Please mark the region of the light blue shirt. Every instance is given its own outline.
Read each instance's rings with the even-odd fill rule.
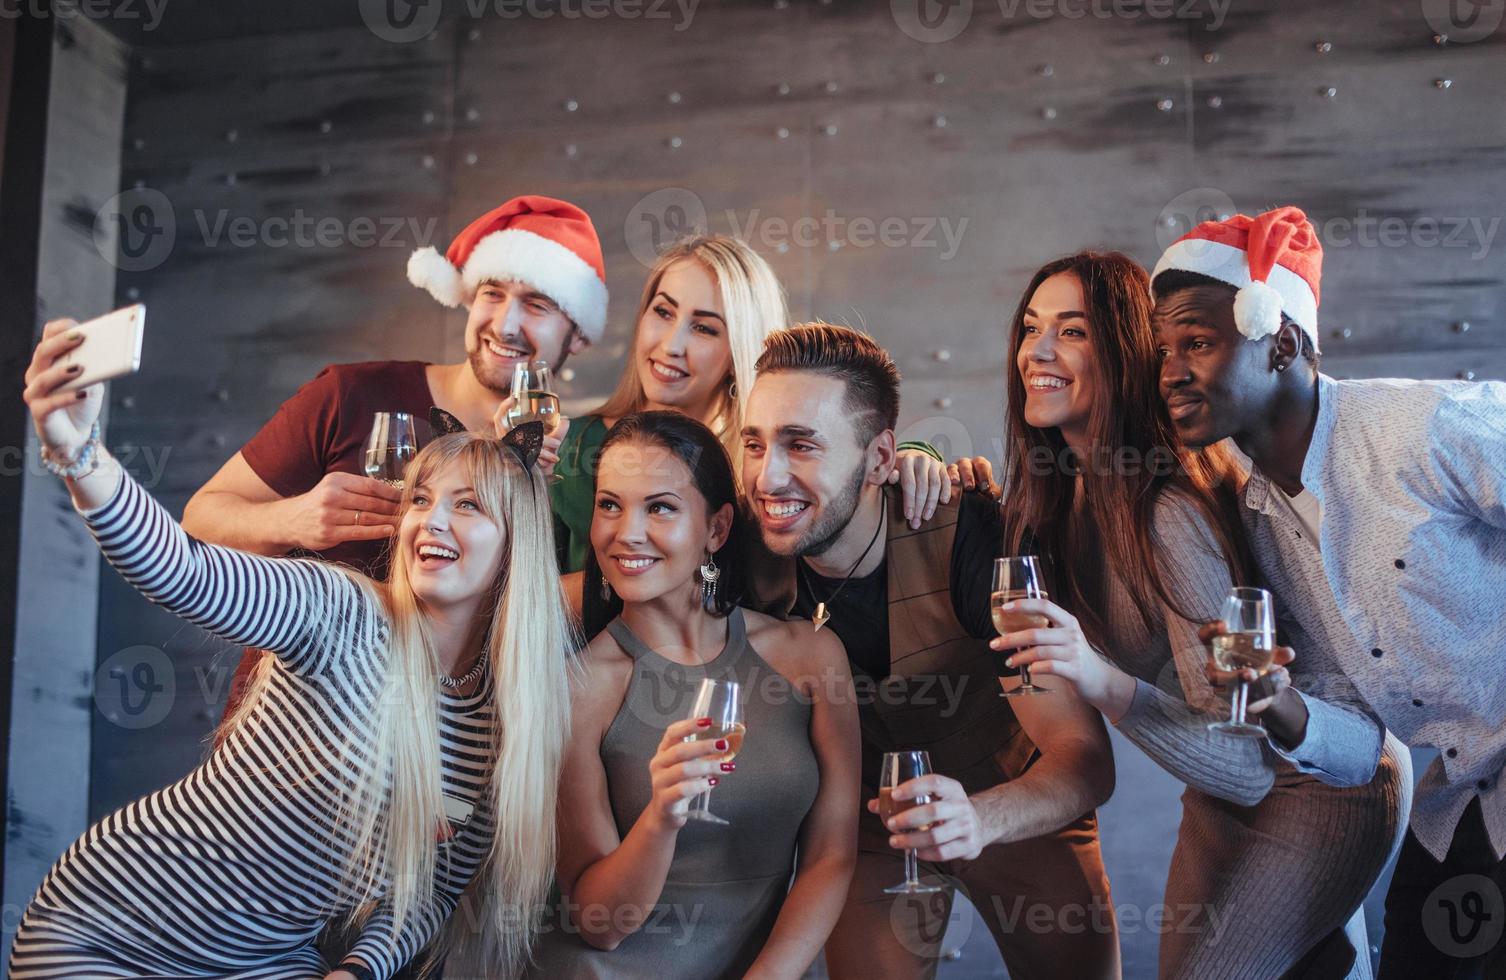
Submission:
[[[1506,794],[1500,781],[1506,760],[1506,384],[1388,380],[1341,382],[1319,375],[1317,421],[1302,472],[1302,483],[1321,505],[1320,539],[1314,543],[1276,486],[1256,467],[1244,490],[1246,526],[1263,574],[1312,642],[1323,644],[1344,676],[1318,679],[1329,696],[1356,690],[1390,730],[1411,746],[1435,747],[1441,752],[1418,786],[1410,828],[1430,854],[1442,860],[1469,800],[1480,795],[1485,825],[1498,858],[1506,851]],[[1321,776],[1328,713],[1313,711],[1304,743],[1284,755],[1304,770]]]

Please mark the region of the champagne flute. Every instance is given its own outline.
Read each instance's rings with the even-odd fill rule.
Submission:
[[[745,731],[739,685],[736,681],[704,678],[700,683],[689,719],[710,718],[711,725],[687,737],[686,741],[726,739],[727,751],[720,755],[709,757],[711,761],[726,763],[732,761],[740,751]],[[728,821],[709,812],[710,788],[693,799],[687,819],[728,826]]]
[[[993,623],[1000,636],[1023,630],[1049,628],[1050,622],[1045,615],[1003,609],[1004,604],[1026,598],[1047,598],[1047,593],[1040,585],[1041,578],[1037,559],[1034,555],[995,559],[994,563],[992,589],[990,604]],[[1021,686],[1003,692],[1001,696],[1008,697],[1050,693],[1047,689],[1033,685],[1028,666],[1020,666]]]
[[[365,444],[363,468],[366,476],[377,479],[397,488],[402,488],[405,468],[418,452],[417,438],[412,415],[401,412],[376,412],[374,416],[373,426]]]
[[[1262,677],[1273,667],[1274,649],[1274,603],[1269,592],[1260,588],[1236,587],[1230,590],[1223,603],[1221,615],[1226,632],[1212,640],[1212,654],[1216,666],[1223,671],[1255,670]],[[1237,681],[1231,697],[1231,715],[1229,720],[1208,724],[1209,730],[1237,737],[1264,738],[1267,733],[1263,726],[1245,720],[1250,686],[1242,679]]]
[[[896,800],[892,794],[894,789],[905,782],[932,773],[928,753],[924,751],[885,752],[881,761],[881,773],[879,795],[879,815],[886,828],[889,819],[905,811],[931,802],[930,796],[924,794],[912,800]],[[884,889],[885,894],[927,894],[943,891],[941,887],[923,884],[918,880],[918,859],[915,849],[906,849],[905,854],[905,881],[901,884]],[[931,825],[927,824],[915,829],[921,832],[929,830]]]
[[[540,360],[515,364],[511,392],[513,403],[505,418],[510,429],[530,421],[542,421],[546,434],[553,434],[560,424],[560,407],[558,397],[554,390],[551,370],[547,362]]]

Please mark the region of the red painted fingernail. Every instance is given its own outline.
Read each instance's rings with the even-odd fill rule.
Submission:
[[[710,786],[715,786],[719,784],[719,779],[716,777],[708,777],[708,781]]]
[[[732,762],[720,763],[721,771],[729,773],[735,771],[736,764]]]
[[[728,747],[728,742],[724,739],[718,739],[715,743],[715,748],[718,750],[725,751]]]
[[[697,727],[710,727],[711,723],[711,718],[701,718],[696,721]]]
[[[77,373],[82,370],[82,364],[74,364],[67,369],[67,373],[72,374]]]
[[[87,392],[82,390],[77,393],[76,400],[84,400],[87,396]]]

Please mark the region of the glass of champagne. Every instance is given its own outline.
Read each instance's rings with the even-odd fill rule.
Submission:
[[[376,412],[373,425],[365,445],[363,469],[366,476],[377,479],[397,488],[402,489],[405,468],[419,451],[413,417],[409,413],[395,412]]]
[[[543,422],[545,434],[553,434],[560,424],[560,407],[558,397],[554,390],[551,370],[547,362],[540,360],[515,364],[511,392],[513,403],[505,418],[510,429],[533,420]]]
[[[739,685],[737,681],[705,678],[700,683],[689,719],[710,718],[711,725],[687,737],[686,741],[726,739],[727,752],[709,757],[710,761],[726,763],[736,759],[742,745],[745,729]],[[710,789],[693,799],[687,819],[728,826],[728,821],[709,812]]]
[[[1212,655],[1216,666],[1223,671],[1239,671],[1252,669],[1262,676],[1272,668],[1274,653],[1274,603],[1269,592],[1260,588],[1236,587],[1230,590],[1223,603],[1221,617],[1226,631],[1212,640]],[[1263,726],[1246,721],[1249,685],[1240,679],[1235,685],[1231,700],[1231,715],[1229,720],[1208,724],[1210,730],[1237,737],[1264,738],[1267,733]]]
[[[1041,578],[1037,559],[1034,555],[995,559],[994,563],[992,589],[990,604],[993,623],[1000,636],[1023,630],[1049,628],[1050,620],[1042,614],[1005,610],[1003,605],[1016,600],[1030,598],[1046,598],[1048,593],[1040,586]],[[1028,666],[1020,666],[1021,686],[1003,692],[1001,696],[1008,697],[1050,693],[1047,689],[1033,685]]]
[[[927,751],[910,751],[887,752],[882,756],[879,795],[879,815],[887,827],[888,820],[902,812],[931,802],[929,795],[923,795],[911,800],[897,800],[892,795],[895,788],[912,779],[932,773]],[[885,894],[928,894],[943,891],[941,887],[921,883],[918,878],[918,859],[915,849],[906,849],[905,854],[905,882],[884,890]],[[920,832],[928,831],[931,825],[927,824],[915,829]]]

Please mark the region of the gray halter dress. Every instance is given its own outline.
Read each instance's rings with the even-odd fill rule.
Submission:
[[[609,799],[619,834],[625,837],[651,799],[648,764],[669,724],[689,716],[702,677],[737,679],[742,688],[746,734],[735,772],[724,776],[709,798],[711,812],[731,822],[728,827],[691,820],[679,831],[674,856],[657,907],[645,925],[608,952],[587,945],[558,906],[536,945],[530,978],[698,978],[741,977],[757,957],[773,929],[793,875],[799,831],[818,793],[819,772],[810,734],[810,702],[748,644],[742,609],[727,616],[728,638],[721,653],[703,666],[684,666],[654,653],[617,618],[606,629],[633,660],[633,673],[622,705],[604,737],[600,749],[608,783]]]

